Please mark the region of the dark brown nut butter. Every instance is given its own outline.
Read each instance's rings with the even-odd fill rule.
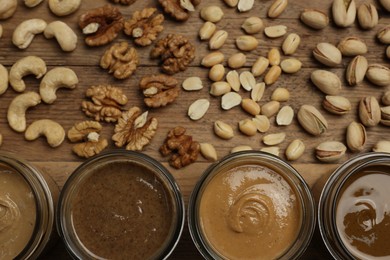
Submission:
[[[163,259],[171,253],[179,238],[184,218],[184,213],[182,200],[172,177],[155,161],[142,154],[128,151],[118,151],[109,153],[96,157],[80,166],[72,175],[67,182],[61,195],[59,212],[60,216],[60,233],[74,258],[79,259]]]

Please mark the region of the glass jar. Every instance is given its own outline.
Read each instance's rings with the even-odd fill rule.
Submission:
[[[389,184],[390,186],[390,154],[382,153],[365,153],[357,156],[347,161],[335,170],[326,183],[320,197],[318,215],[319,226],[322,238],[328,250],[335,259],[388,259],[390,256],[390,249],[388,245],[389,237],[382,236],[390,233],[390,203],[388,203],[390,195]]]
[[[115,150],[94,157],[81,164],[71,175],[64,186],[61,193],[58,207],[57,228],[69,252],[74,259],[165,259],[171,254],[178,242],[183,229],[185,218],[184,202],[179,188],[172,175],[160,163],[146,155],[136,152],[121,150]]]
[[[196,185],[190,197],[188,219],[189,230],[194,244],[205,259],[290,259],[298,259],[304,252],[310,243],[315,227],[316,218],[314,201],[308,185],[296,170],[286,162],[279,158],[270,154],[254,151],[244,151],[229,155],[207,169]]]
[[[36,259],[56,240],[57,234],[54,227],[55,215],[55,208],[59,193],[59,189],[50,177],[36,168],[26,161],[14,155],[0,151],[0,259]]]

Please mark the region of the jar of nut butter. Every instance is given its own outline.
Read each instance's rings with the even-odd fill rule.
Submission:
[[[306,249],[310,242],[315,228],[315,207],[313,198],[308,186],[296,170],[286,162],[275,156],[265,153],[253,151],[245,151],[229,155],[207,169],[196,186],[191,196],[189,204],[189,227],[192,238],[196,246],[205,259],[290,259],[298,259]]]
[[[185,217],[184,203],[180,190],[173,177],[160,163],[146,155],[136,152],[121,150],[116,150],[93,157],[82,164],[74,171],[67,181],[61,193],[58,208],[57,228],[69,252],[74,259],[165,259],[171,254],[179,240],[184,225]]]
[[[390,259],[390,154],[382,153],[367,153],[355,157],[347,161],[338,168],[334,172],[327,181],[321,194],[318,215],[320,232],[326,246],[335,259],[375,259],[379,260]]]
[[[25,260],[30,259],[36,259],[54,242],[57,235],[54,224],[55,220],[55,206],[60,191],[52,179],[48,175],[34,167],[28,162],[13,155],[4,152],[0,152],[0,259],[4,260],[21,259]]]

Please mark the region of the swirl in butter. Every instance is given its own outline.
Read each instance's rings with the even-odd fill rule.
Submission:
[[[34,229],[36,218],[36,209],[35,198],[30,187],[20,174],[7,166],[0,164],[0,259],[5,260],[15,259],[26,246],[31,238]]]
[[[370,167],[352,176],[344,185],[337,205],[336,216],[336,224],[341,238],[344,244],[351,254],[358,259],[372,259],[381,260],[390,259],[390,245],[389,247],[390,236],[390,167],[381,168],[375,167]]]
[[[226,171],[217,173],[210,181],[205,188],[201,198],[199,212],[201,227],[204,237],[218,254],[224,259],[273,259],[282,255],[295,241],[301,225],[301,206],[296,194],[288,182],[277,171],[261,165],[240,165]]]

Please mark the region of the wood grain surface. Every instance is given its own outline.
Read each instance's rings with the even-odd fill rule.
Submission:
[[[340,94],[349,98],[353,107],[351,112],[344,116],[336,116],[328,113],[320,106],[324,96],[310,81],[310,74],[313,70],[325,67],[313,59],[312,51],[318,42],[329,42],[336,45],[345,36],[358,36],[367,43],[369,51],[365,56],[370,63],[389,64],[384,55],[386,46],[379,44],[375,37],[377,30],[390,22],[389,15],[385,13],[376,1],[372,2],[378,7],[380,19],[378,26],[369,31],[362,31],[356,22],[352,27],[343,29],[338,28],[331,22],[324,30],[316,31],[305,26],[299,20],[300,13],[306,8],[316,8],[330,14],[331,0],[291,0],[285,12],[278,19],[269,19],[266,14],[272,0],[257,0],[253,9],[246,13],[239,13],[236,9],[227,7],[222,0],[203,1],[187,22],[178,23],[166,16],[164,30],[158,37],[164,37],[169,33],[184,34],[196,47],[196,58],[187,70],[174,76],[181,82],[189,76],[200,76],[205,87],[201,91],[191,92],[181,91],[180,95],[174,103],[164,108],[150,110],[150,115],[159,119],[159,128],[150,145],[146,146],[143,152],[160,161],[173,173],[181,188],[186,202],[197,180],[210,163],[200,156],[196,163],[180,170],[175,170],[168,165],[167,158],[162,158],[158,151],[168,131],[178,125],[186,126],[189,132],[197,141],[210,143],[215,146],[220,158],[228,154],[231,149],[238,145],[249,145],[257,150],[265,146],[261,143],[262,133],[249,138],[240,133],[237,127],[238,121],[251,117],[238,107],[224,112],[220,107],[220,98],[211,97],[208,93],[211,82],[207,78],[208,70],[199,65],[202,58],[209,53],[208,43],[199,41],[197,33],[203,22],[199,17],[199,10],[206,5],[219,5],[225,12],[223,20],[217,23],[217,28],[227,30],[230,36],[221,50],[227,58],[238,51],[235,46],[235,38],[245,33],[239,28],[246,17],[257,16],[262,18],[266,25],[285,24],[288,28],[288,33],[295,32],[301,36],[301,44],[293,57],[300,59],[303,64],[302,70],[293,75],[283,74],[275,84],[268,86],[260,105],[269,101],[272,91],[278,87],[285,87],[290,91],[291,99],[283,104],[292,106],[296,113],[302,104],[312,104],[324,114],[329,123],[329,131],[318,137],[314,137],[303,131],[295,118],[289,127],[277,127],[272,117],[270,133],[287,132],[287,140],[280,145],[281,157],[285,159],[284,152],[288,144],[296,138],[302,139],[306,146],[306,153],[292,165],[297,168],[311,186],[315,186],[318,179],[331,173],[338,166],[319,163],[314,156],[314,148],[321,142],[328,140],[336,140],[345,142],[345,129],[350,122],[359,120],[357,114],[357,104],[362,97],[370,95],[379,99],[388,88],[376,87],[366,81],[355,87],[348,87],[344,79],[345,69],[351,58],[343,58],[342,64],[329,70],[340,76],[344,85]],[[18,0],[19,5],[14,17],[0,22],[4,30],[3,36],[0,40],[0,63],[9,68],[19,59],[33,54],[44,59],[49,69],[59,66],[65,66],[74,70],[78,75],[80,82],[75,90],[62,89],[58,91],[58,99],[51,105],[41,104],[27,111],[27,124],[39,119],[52,119],[60,123],[67,130],[77,123],[88,119],[80,109],[80,105],[89,86],[99,84],[112,84],[122,88],[130,100],[127,107],[138,106],[146,109],[137,83],[143,76],[161,72],[158,61],[148,58],[152,46],[141,48],[137,47],[140,63],[134,75],[126,80],[117,80],[98,66],[101,55],[109,45],[91,48],[85,45],[83,36],[78,26],[78,18],[84,11],[107,4],[108,0],[82,0],[81,8],[75,13],[65,17],[56,17],[48,10],[47,1],[32,9],[25,7],[22,0]],[[8,125],[6,117],[8,105],[19,94],[10,89],[0,97],[0,133],[4,136],[1,150],[17,154],[49,173],[61,188],[67,178],[78,165],[84,161],[71,152],[72,144],[66,140],[59,148],[49,148],[44,137],[32,142],[24,141],[24,135],[13,131]],[[48,22],[59,20],[66,22],[78,35],[77,49],[70,53],[63,53],[54,39],[48,40],[42,35],[37,35],[30,46],[24,50],[20,50],[13,45],[11,40],[13,31],[18,24],[29,18],[42,18]],[[254,35],[260,42],[258,49],[247,53],[247,63],[240,71],[248,70],[260,54],[265,57],[272,46],[280,49],[284,37],[276,39],[268,39],[261,33]],[[201,259],[185,227],[181,240],[170,259]],[[194,122],[187,117],[187,110],[190,104],[198,98],[209,98],[211,105],[209,111],[201,120]],[[331,258],[324,247],[317,232],[303,259],[327,259]],[[214,121],[221,119],[235,127],[235,137],[228,141],[220,139],[214,135],[212,126]],[[367,129],[368,141],[363,152],[369,152],[377,141],[390,138],[388,128],[380,126]],[[157,6],[162,11],[156,0],[138,1],[129,7],[117,5],[127,20],[134,11]],[[61,241],[41,259],[70,259]],[[26,76],[27,91],[38,91],[40,81],[31,76]],[[103,123],[103,136],[110,139],[114,128],[113,124]],[[126,35],[121,34],[115,41],[132,41]],[[348,151],[345,157],[339,163],[357,155]],[[249,97],[249,93],[241,90],[240,94],[244,97]],[[109,149],[118,149],[110,142]],[[366,1],[357,0],[357,6]],[[321,190],[319,185],[315,193]]]

